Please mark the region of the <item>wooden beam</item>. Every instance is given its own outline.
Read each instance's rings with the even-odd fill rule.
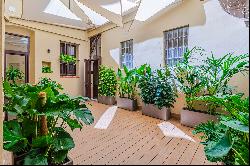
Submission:
[[[118,14],[116,14],[101,7],[98,2],[100,1],[98,0],[77,0],[82,3],[86,6],[94,11],[99,14],[106,18],[117,25],[121,27],[123,27],[123,25],[122,16]]]
[[[3,86],[2,88],[3,76],[4,75],[3,72],[4,54],[4,50],[5,28],[4,10],[4,2],[5,1],[1,0],[0,5],[0,41],[1,39],[0,46],[0,165],[4,164],[3,163]]]

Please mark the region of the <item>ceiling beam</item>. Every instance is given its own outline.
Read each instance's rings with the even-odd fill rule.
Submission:
[[[101,15],[117,25],[123,27],[123,25],[122,16],[114,13],[105,9],[100,6],[98,2],[100,1],[98,0],[77,0],[80,2],[97,13]]]

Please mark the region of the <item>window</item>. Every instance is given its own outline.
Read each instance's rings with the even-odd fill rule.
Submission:
[[[165,44],[165,58],[166,62],[164,63],[170,67],[171,67],[175,66],[178,62],[182,60],[183,56],[183,53],[187,51],[188,47],[188,35],[189,27],[187,26],[183,26],[185,27],[182,27],[164,32]]]
[[[133,41],[132,39],[127,41],[121,42],[121,52],[120,61],[120,65],[122,68],[125,64],[127,68],[132,69],[133,67]]]
[[[69,55],[75,57],[76,59],[77,49],[78,48],[76,44],[67,43],[65,42],[61,42],[60,45],[60,55],[63,54]],[[76,76],[76,64],[74,63],[69,63],[69,64],[61,62],[60,65],[60,75],[63,76]]]

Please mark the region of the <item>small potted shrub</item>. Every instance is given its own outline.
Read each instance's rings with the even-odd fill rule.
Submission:
[[[156,72],[152,72],[150,66],[146,66],[145,72],[144,76],[142,76],[139,82],[139,87],[141,91],[140,95],[143,102],[144,102],[142,112],[143,115],[147,115],[156,118],[163,120],[167,120],[170,119],[171,115],[171,108],[176,100],[177,94],[176,94],[174,82],[169,70],[167,68],[165,69],[157,70]]]
[[[218,116],[222,111],[219,105],[205,101],[199,100],[199,97],[206,96],[210,96],[220,92],[224,92],[222,93],[225,94],[231,93],[228,85],[228,81],[232,78],[233,75],[244,70],[246,66],[246,62],[241,63],[246,57],[246,55],[237,56],[233,57],[232,55],[228,54],[221,58],[216,59],[213,55],[210,59],[209,57],[203,62],[193,62],[191,58],[192,54],[199,52],[202,57],[204,52],[196,47],[191,50],[188,50],[184,55],[183,61],[179,63],[175,69],[176,78],[177,78],[181,92],[185,94],[187,106],[181,110],[181,124],[191,127],[194,127],[209,120],[218,121]],[[200,65],[193,65],[194,63]]]
[[[42,69],[42,73],[53,73],[53,72],[50,66],[43,66]]]
[[[135,111],[137,108],[137,103],[136,96],[137,92],[136,90],[140,75],[144,69],[145,65],[144,65],[139,68],[137,70],[137,68],[129,70],[125,65],[124,68],[124,75],[121,69],[118,69],[117,77],[118,79],[118,93],[119,97],[117,97],[117,106],[120,108],[126,109],[131,111]]]
[[[99,75],[98,92],[98,102],[104,104],[108,105],[112,105],[116,104],[115,95],[116,95],[117,87],[117,82],[116,75],[115,71],[111,68],[109,68],[105,66],[100,66],[99,71]]]
[[[5,121],[3,127],[3,131],[4,149],[14,153],[13,164],[16,165],[73,165],[73,161],[69,158],[68,153],[71,149],[75,147],[75,144],[73,139],[67,131],[66,128],[70,128],[72,131],[77,128],[82,129],[84,124],[89,125],[93,123],[94,119],[91,113],[88,109],[85,103],[86,99],[82,97],[71,97],[66,94],[62,94],[59,92],[63,88],[55,82],[48,79],[41,79],[43,80],[36,85],[24,84],[17,86],[11,86],[8,82],[4,82],[4,93],[8,101],[4,107],[4,111],[15,113],[17,117],[17,120]]]

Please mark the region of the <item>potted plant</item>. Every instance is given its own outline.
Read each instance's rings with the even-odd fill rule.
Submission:
[[[43,66],[42,69],[42,73],[53,73],[53,72],[50,66]]]
[[[166,120],[170,119],[171,115],[171,108],[176,100],[177,95],[175,90],[175,86],[171,75],[169,69],[165,69],[157,70],[156,72],[152,72],[150,66],[146,66],[144,75],[141,78],[139,82],[139,87],[141,91],[140,95],[143,102],[144,102],[142,112],[143,115],[147,115],[153,117],[164,120]]]
[[[99,75],[98,92],[98,102],[104,104],[108,105],[112,105],[116,104],[115,95],[116,95],[117,87],[117,82],[116,75],[115,71],[111,68],[109,68],[105,66],[100,66],[99,71]]]
[[[11,86],[8,82],[4,82],[4,92],[8,100],[4,107],[4,111],[16,113],[17,117],[17,120],[8,121],[4,122],[4,131],[3,135],[4,143],[4,149],[14,153],[14,164],[23,165],[21,164],[28,165],[73,165],[73,161],[68,156],[68,152],[75,147],[74,140],[65,129],[69,126],[72,131],[77,128],[82,129],[84,124],[88,125],[92,124],[94,119],[91,113],[88,109],[85,103],[86,99],[82,97],[71,97],[66,94],[62,94],[59,92],[63,88],[55,82],[48,79],[41,79],[43,80],[36,85],[24,84],[17,86]]]
[[[225,165],[249,165],[249,98],[243,98],[243,94],[225,95],[221,94],[217,94],[213,96],[207,96],[201,97],[202,100],[219,105],[227,112],[227,114],[221,115],[218,122],[209,121],[209,122],[198,125],[192,133],[196,134],[200,133],[202,142],[201,142],[204,146],[205,155],[210,162],[221,162]]]
[[[137,103],[136,96],[137,92],[136,90],[140,75],[144,69],[145,65],[142,65],[141,67],[137,69],[137,68],[129,70],[126,66],[123,67],[124,71],[124,75],[121,69],[118,69],[117,75],[118,81],[118,93],[119,97],[117,97],[117,106],[120,108],[126,109],[131,111],[135,111],[137,108]]]
[[[175,74],[181,90],[185,95],[187,106],[181,110],[181,124],[191,127],[195,127],[197,125],[208,121],[209,120],[218,121],[218,116],[221,112],[221,108],[217,105],[211,103],[199,100],[199,96],[213,95],[223,90],[223,94],[227,94],[229,89],[228,82],[233,75],[244,70],[245,70],[246,64],[247,63],[240,61],[244,59],[245,55],[238,56],[232,57],[234,56],[228,54],[221,58],[216,59],[212,54],[212,58],[206,58],[203,63],[201,62],[194,62],[191,57],[193,54],[198,52],[202,57],[204,51],[195,47],[195,48],[184,53],[184,57],[183,61],[179,63],[175,69]],[[198,64],[200,65],[193,65]]]
[[[16,84],[18,80],[20,80],[24,78],[24,74],[20,69],[16,68],[11,65],[6,72],[6,80],[10,82],[12,84]]]

